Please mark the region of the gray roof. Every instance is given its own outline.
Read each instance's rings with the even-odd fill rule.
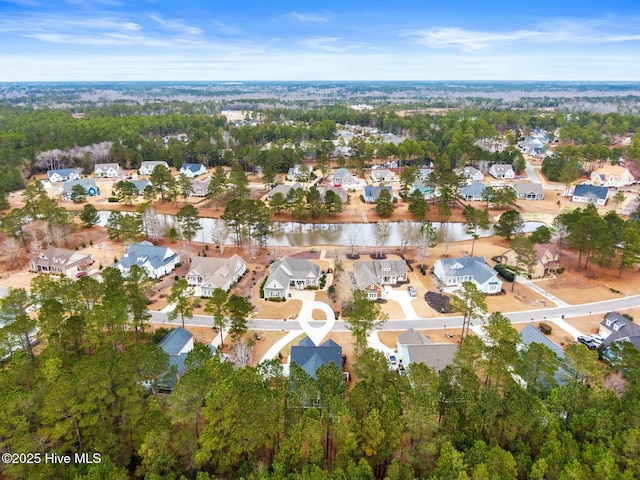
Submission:
[[[423,177],[426,177],[430,175],[434,170],[430,168],[423,168],[419,169],[419,175]]]
[[[49,170],[48,169],[47,174],[49,178],[55,174],[57,173],[58,174],[63,177],[66,177],[73,173],[78,174],[79,174],[78,170],[74,168],[67,168],[65,169],[59,169]]]
[[[513,171],[513,168],[511,164],[493,164],[491,167],[495,172],[500,173],[504,173],[509,171]]]
[[[169,332],[158,345],[170,356],[177,356],[187,343],[192,339],[193,335],[188,331],[182,327],[178,327]]]
[[[611,331],[612,333],[604,339],[604,344],[608,346],[622,340],[628,340],[638,348],[640,349],[640,326],[617,312],[609,312],[601,323],[601,325]]]
[[[211,283],[214,288],[223,288],[230,278],[232,278],[241,264],[246,266],[246,263],[239,255],[235,254],[229,258],[195,257],[192,258],[189,274],[196,273],[203,277],[203,285]]]
[[[461,195],[466,198],[467,197],[476,197],[482,195],[483,191],[487,188],[483,183],[477,182],[473,182],[471,185],[463,187],[460,190]]]
[[[95,164],[94,169],[94,171],[98,169],[106,170],[110,168],[112,168],[116,170],[120,169],[120,165],[117,163],[105,163],[101,164]]]
[[[457,344],[442,343],[435,344],[413,345],[407,345],[407,351],[410,363],[423,363],[439,372],[449,365],[453,363],[454,358],[458,348]]]
[[[348,169],[344,168],[340,168],[336,170],[333,175],[333,178],[343,178],[348,175],[350,175],[350,173]]]
[[[317,278],[320,276],[320,267],[309,260],[303,259],[296,259],[286,256],[280,260],[275,262],[269,267],[270,273],[266,285],[270,285],[273,279],[277,280],[283,287],[289,286],[290,281],[296,279],[302,280],[311,275]]]
[[[405,260],[372,260],[370,261],[357,261],[353,263],[353,275],[357,285],[361,289],[373,283],[379,283],[382,276],[405,274],[407,273],[407,266]],[[388,269],[390,270],[383,271],[383,268]]]
[[[459,258],[450,258],[437,260],[442,263],[444,272],[448,272],[448,276],[453,276],[457,277],[462,276],[471,276],[480,284],[484,283],[492,277],[497,277],[497,272],[486,264],[484,258],[480,257],[474,257],[467,256]]]
[[[454,172],[458,174],[462,174],[466,177],[468,178],[480,172],[477,168],[476,168],[472,166],[468,165],[463,167],[455,169]]]
[[[371,172],[371,177],[374,179],[385,178],[389,176],[395,176],[395,175],[392,171],[385,169],[376,169]]]
[[[606,200],[608,193],[608,188],[606,187],[595,186],[593,185],[582,184],[576,186],[573,193],[573,196],[584,197],[588,197],[592,196],[599,199]]]
[[[411,327],[399,336],[397,340],[399,344],[404,345],[426,345],[434,343],[430,339],[412,327]]]
[[[96,183],[94,179],[77,179],[75,180],[68,180],[64,182],[63,186],[63,190],[65,195],[70,195],[74,186],[81,185],[87,192],[91,187],[98,191],[99,191]]]
[[[539,195],[544,194],[542,184],[538,183],[530,182],[516,182],[513,186],[517,193],[523,195],[532,194]]]
[[[374,202],[377,200],[382,190],[387,189],[393,198],[393,190],[391,186],[365,186],[364,189],[364,194],[365,200],[369,198]]]
[[[297,182],[292,185],[284,184],[277,185],[276,187],[275,187],[267,194],[268,198],[272,198],[276,193],[281,193],[286,197],[290,191],[294,189],[299,189],[303,187]]]
[[[316,346],[310,338],[306,337],[301,340],[297,346],[291,346],[291,362],[295,363],[305,370],[312,378],[316,378],[316,372],[318,367],[333,362],[341,371],[342,365],[342,347],[332,340],[328,340],[319,346]]]
[[[539,343],[549,347],[561,360],[565,357],[563,349],[559,345],[552,341],[536,327],[532,324],[528,324],[520,333],[520,338],[525,345],[529,345],[533,343]]]
[[[156,269],[163,265],[169,264],[174,259],[177,254],[166,247],[158,247],[147,241],[137,243],[133,243],[125,254],[118,262],[123,268],[127,269],[134,265],[142,266],[148,261],[153,268]]]
[[[138,193],[142,193],[147,186],[150,182],[146,180],[125,180],[127,181],[134,184],[138,192]]]

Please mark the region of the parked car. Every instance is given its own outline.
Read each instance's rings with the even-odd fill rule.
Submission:
[[[397,370],[398,368],[398,364],[397,357],[393,354],[392,354],[387,355],[390,366],[390,368],[393,370]]]
[[[414,287],[410,285],[410,286],[407,287],[407,290],[410,296],[413,297],[417,297],[417,295],[416,291]]]
[[[596,350],[597,346],[596,342],[590,337],[582,336],[578,336],[577,339],[578,342],[584,344],[584,345],[591,350]]]

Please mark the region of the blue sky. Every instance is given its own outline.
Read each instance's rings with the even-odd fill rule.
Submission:
[[[640,1],[567,0],[507,1],[451,0],[326,1],[318,2],[221,0],[0,0],[0,81],[209,80],[605,80],[640,81]]]

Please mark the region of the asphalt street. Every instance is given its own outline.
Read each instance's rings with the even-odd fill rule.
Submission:
[[[578,305],[505,313],[512,323],[523,323],[563,317],[568,318],[602,314],[612,311],[640,307],[640,295],[636,295],[615,299]],[[454,317],[419,318],[412,319],[388,320],[380,330],[405,330],[411,327],[419,329],[440,329],[462,327],[462,316]],[[251,319],[250,329],[284,331],[301,330],[300,324],[294,320]],[[213,327],[212,318],[209,316],[196,315],[189,319],[185,318],[185,324],[194,326]],[[155,323],[169,323],[166,313],[152,311],[151,321]],[[332,331],[347,331],[344,321],[336,321]],[[322,321],[309,321],[310,326],[320,327],[324,322]],[[471,322],[477,325],[482,324],[482,319],[476,319]]]

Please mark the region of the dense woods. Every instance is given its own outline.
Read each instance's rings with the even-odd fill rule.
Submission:
[[[1,303],[0,314],[5,318],[37,302],[41,307],[35,320],[20,314],[11,324],[11,334],[26,334],[37,322],[44,348],[37,356],[27,351],[14,354],[0,371],[0,445],[3,452],[72,454],[76,452],[101,453],[101,463],[88,465],[42,463],[38,465],[4,464],[4,474],[9,478],[154,478],[328,479],[497,478],[636,478],[640,475],[635,438],[640,434],[638,403],[640,384],[636,369],[640,353],[631,346],[623,348],[615,369],[598,361],[598,354],[580,345],[567,346],[564,361],[540,343],[522,349],[518,334],[501,313],[491,313],[486,328],[487,338],[467,337],[453,364],[438,373],[420,364],[411,364],[405,376],[390,368],[384,354],[368,349],[361,352],[354,365],[355,383],[343,385],[341,369],[332,364],[319,370],[315,380],[294,365],[290,377],[284,377],[278,362],[240,368],[198,346],[187,356],[186,371],[171,395],[157,393],[157,386],[170,371],[168,356],[154,344],[146,330],[146,291],[150,284],[141,270],[124,279],[116,269],[107,269],[103,286],[86,276],[77,282],[40,277],[33,281],[31,295],[14,288]]]

